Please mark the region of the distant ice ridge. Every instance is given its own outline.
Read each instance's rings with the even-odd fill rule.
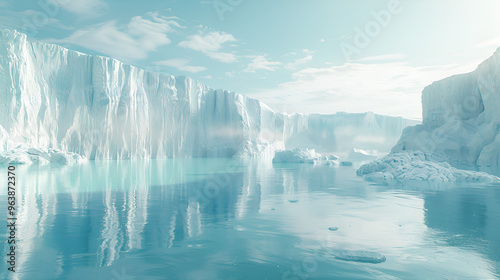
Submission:
[[[398,182],[417,181],[446,182],[498,182],[500,178],[481,172],[460,170],[454,167],[461,166],[484,166],[499,168],[500,162],[500,48],[492,56],[485,61],[473,72],[466,74],[458,75],[436,82],[425,88],[422,95],[423,121],[421,125],[406,128],[401,138],[388,156],[382,159],[363,166],[358,171],[358,175],[362,175],[369,180],[383,182],[400,181]]]
[[[51,149],[65,153],[75,153],[91,160],[98,159],[157,158],[170,157],[273,157],[276,150],[299,148],[313,148],[321,152],[340,150],[346,151],[350,148],[372,149],[387,153],[405,127],[418,123],[401,118],[381,116],[371,113],[360,114],[312,115],[289,115],[276,112],[257,100],[224,90],[214,90],[199,82],[185,77],[178,77],[145,71],[109,58],[87,55],[50,44],[29,41],[24,34],[10,30],[2,30],[0,36],[0,127],[0,151],[10,151],[21,145],[42,150]]]

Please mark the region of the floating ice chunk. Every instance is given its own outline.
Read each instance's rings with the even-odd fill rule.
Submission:
[[[403,153],[390,154],[383,158],[361,166],[357,171],[357,176],[363,176],[366,180],[384,184],[390,184],[396,182],[405,182],[420,181],[441,183],[458,182],[479,182],[483,183],[500,182],[500,178],[483,172],[466,170],[462,170],[452,167],[447,162],[437,162],[432,160],[432,156],[419,152],[412,152],[408,151]]]
[[[380,253],[368,251],[348,250],[340,250],[334,254],[336,258],[341,260],[368,263],[382,263],[386,261],[386,257]]]
[[[316,154],[315,150],[310,150],[306,149],[305,151],[301,151],[299,148],[292,150],[285,150],[277,151],[273,159],[273,163],[311,163],[313,164],[319,161],[320,155]]]
[[[352,162],[348,161],[344,161],[340,162],[340,165],[343,166],[351,166],[354,164]]]
[[[337,227],[330,227],[329,230],[332,231],[336,231],[340,229]]]
[[[7,151],[0,152],[0,164],[38,164],[42,165],[50,162],[65,165],[71,165],[77,163],[82,162],[86,160],[85,158],[79,155],[74,153],[64,152],[52,148],[46,149],[36,148],[23,146],[21,145],[14,149]]]
[[[315,150],[311,150],[307,149],[303,151],[297,148],[293,150],[281,150],[276,152],[273,159],[273,163],[300,163],[315,164],[331,166],[334,165],[338,165],[338,157],[334,155],[321,155],[315,152]]]

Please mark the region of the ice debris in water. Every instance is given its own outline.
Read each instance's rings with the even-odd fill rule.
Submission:
[[[444,183],[455,182],[476,182],[485,183],[500,182],[500,178],[483,172],[466,170],[462,170],[452,167],[448,163],[433,161],[432,156],[419,152],[406,151],[400,153],[390,154],[383,158],[361,166],[357,171],[357,176],[363,176],[366,180],[384,184],[389,184],[397,182],[413,182],[417,181],[430,182],[440,182]]]
[[[69,152],[62,152],[62,151],[50,148],[46,149],[40,148],[27,147],[22,145],[14,149],[6,151],[0,152],[0,164],[32,164],[34,163],[39,164],[56,163],[66,165],[70,165],[81,162],[86,161],[85,157],[83,157],[77,154]]]
[[[386,257],[383,255],[377,252],[366,251],[352,250],[339,250],[334,253],[335,258],[339,259],[339,260],[359,262],[368,263],[382,263],[386,261]]]

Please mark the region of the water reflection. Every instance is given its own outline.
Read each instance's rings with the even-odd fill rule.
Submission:
[[[17,266],[20,270],[9,279],[118,279],[125,274],[141,279],[290,279],[296,277],[303,279],[329,279],[336,277],[357,279],[378,277],[409,279],[462,276],[492,278],[498,275],[500,244],[500,188],[496,186],[441,188],[395,188],[371,185],[356,177],[351,167],[332,168],[319,166],[297,165],[272,166],[264,163],[221,159],[186,159],[177,160],[92,162],[74,167],[28,166],[18,167],[19,192],[18,235],[20,242]],[[344,249],[374,251],[385,255],[388,260],[380,265],[340,261],[327,252]],[[304,260],[314,260],[314,269],[304,269]],[[5,210],[6,198],[2,193],[0,207]],[[332,232],[328,227],[338,227],[338,231]],[[2,267],[1,276],[5,276],[6,269]],[[7,234],[2,227],[0,234]]]

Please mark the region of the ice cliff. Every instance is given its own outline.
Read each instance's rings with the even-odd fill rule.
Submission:
[[[44,152],[29,156],[46,155],[50,148],[53,153],[74,153],[89,159],[115,159],[138,158],[233,156],[273,156],[276,150],[288,148],[314,148],[320,151],[334,151],[352,148],[368,148],[386,152],[395,143],[405,127],[417,123],[405,119],[376,115],[372,113],[360,114],[313,115],[309,116],[299,114],[289,115],[276,112],[261,102],[232,92],[212,89],[193,79],[149,72],[106,57],[88,55],[66,49],[56,45],[30,41],[24,34],[11,30],[2,30],[0,36],[0,149],[5,161],[12,157],[22,158],[30,147]]]
[[[453,76],[435,83],[425,88],[422,94],[423,124],[407,128],[399,141],[392,151],[396,152],[408,150],[418,150],[449,162],[453,165],[464,164],[476,164],[480,166],[500,166],[500,48],[491,57],[479,65],[475,72]]]
[[[423,90],[422,97],[423,121],[421,125],[406,128],[401,138],[388,156],[361,167],[358,171],[358,175],[363,175],[368,179],[387,182],[394,181],[402,182],[415,180],[420,181],[464,182],[475,181],[489,182],[493,181],[498,182],[500,178],[481,172],[460,170],[455,167],[477,168],[477,166],[499,168],[500,162],[500,48],[491,57],[479,65],[475,71],[465,74],[453,76],[443,80],[435,82]]]

